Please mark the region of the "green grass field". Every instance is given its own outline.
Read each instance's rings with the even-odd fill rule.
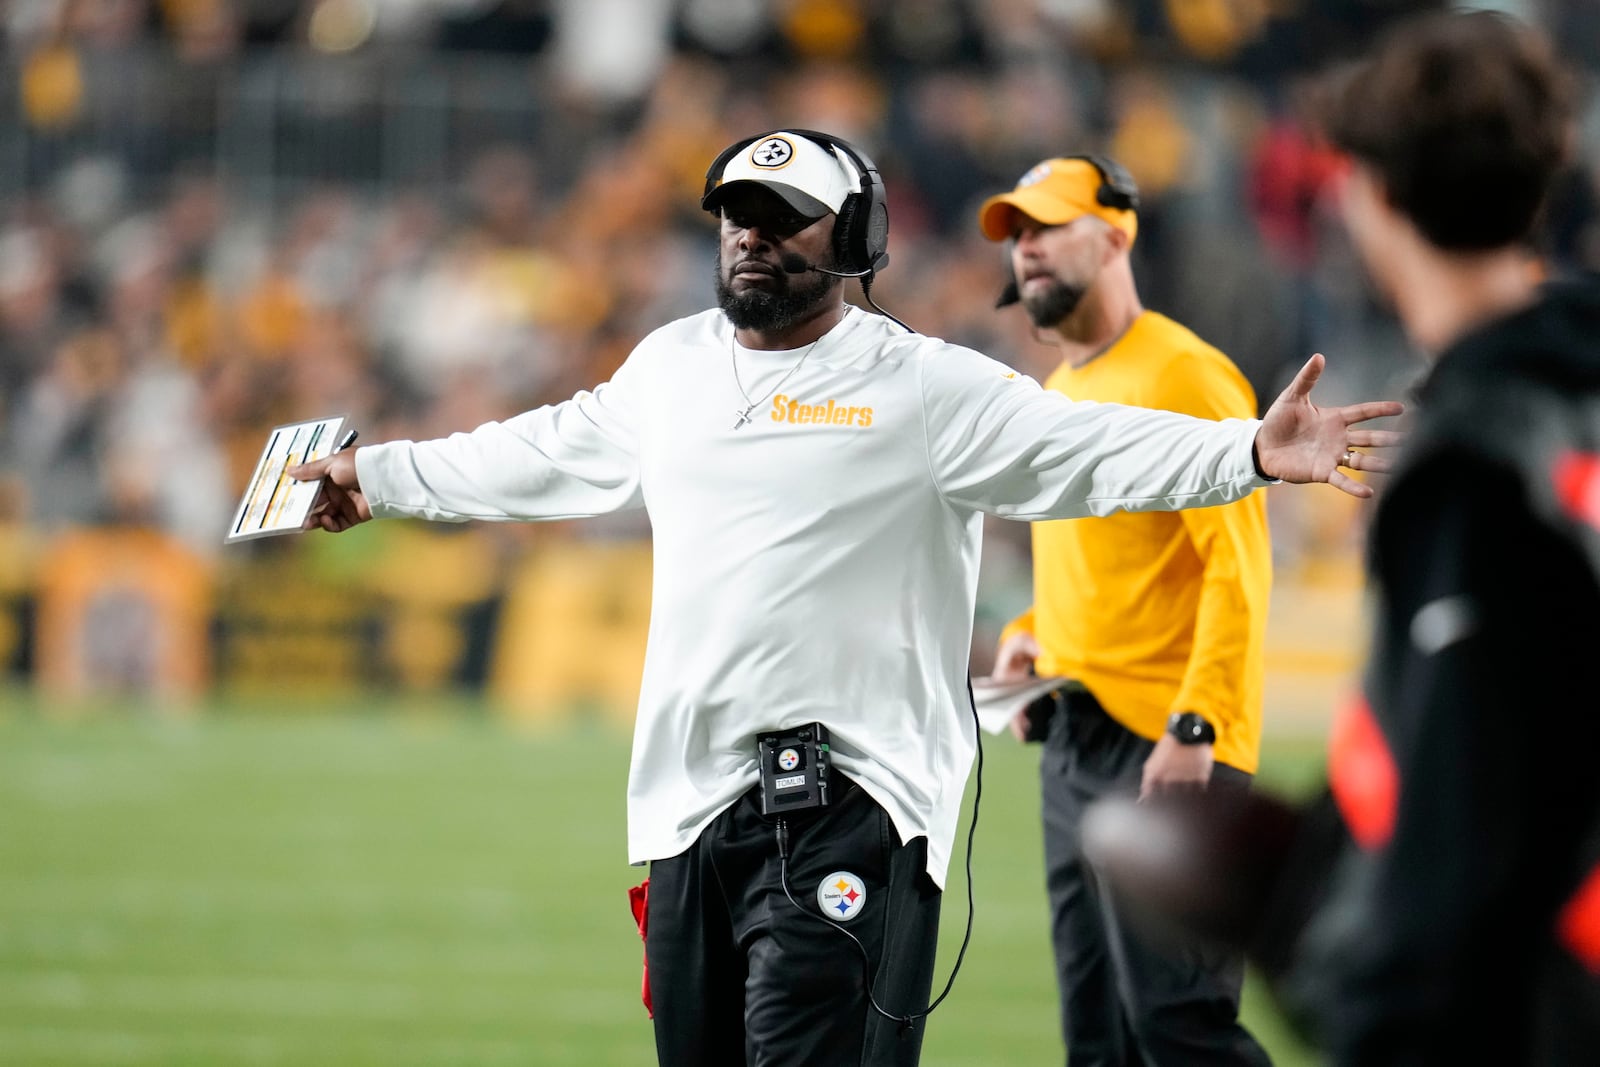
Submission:
[[[20,702],[0,719],[0,1063],[8,1065],[362,1067],[653,1064],[650,1026],[637,998],[641,948],[624,895],[643,873],[626,865],[623,823],[627,739],[581,727],[532,737],[470,707],[428,712],[325,709],[267,716],[230,709],[180,721],[122,710],[57,721]],[[930,1021],[923,1062],[929,1066],[1059,1064],[1037,818],[1036,750],[991,739],[974,865],[978,911],[972,946],[952,996]],[[1245,1014],[1282,1066],[1317,1062],[1285,1034],[1258,990],[1248,990]],[[1286,742],[1268,746],[1263,779],[1291,790],[1314,773],[1315,748]],[[964,879],[952,872],[936,988],[943,985],[966,919]]]

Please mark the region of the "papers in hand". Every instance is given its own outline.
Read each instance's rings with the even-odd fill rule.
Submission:
[[[337,449],[346,416],[339,416],[279,426],[270,431],[266,444],[239,504],[225,540],[229,542],[299,531],[322,488],[322,481],[294,482],[288,475],[288,470],[297,464],[325,457]]]
[[[1016,681],[998,682],[987,676],[972,678],[973,695],[980,725],[988,732],[995,734],[1006,732],[1013,717],[1039,697],[1066,684],[1063,678],[1029,675]]]

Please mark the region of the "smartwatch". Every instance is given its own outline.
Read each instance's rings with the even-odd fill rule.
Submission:
[[[1172,714],[1167,723],[1167,733],[1176,738],[1182,745],[1214,744],[1216,740],[1216,731],[1212,724],[1199,714],[1192,712],[1177,712]]]

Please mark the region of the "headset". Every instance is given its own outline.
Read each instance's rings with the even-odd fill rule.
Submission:
[[[1120,164],[1104,155],[1091,153],[1067,156],[1062,158],[1087,162],[1096,170],[1100,178],[1100,184],[1096,193],[1096,200],[1100,205],[1117,210],[1137,211],[1140,205],[1140,195],[1137,185],[1129,171]]]
[[[1066,160],[1079,160],[1090,164],[1098,174],[1100,183],[1096,191],[1096,202],[1102,206],[1116,210],[1139,211],[1140,196],[1137,184],[1127,169],[1107,156],[1091,153],[1057,157]],[[1020,289],[1010,262],[1009,248],[1006,257],[1007,283],[995,305],[996,309],[1020,302]]]
[[[833,252],[840,270],[862,274],[864,284],[870,282],[871,276],[889,265],[888,240],[889,224],[885,186],[876,165],[859,150],[844,140],[813,130],[787,126],[785,131],[805,138],[827,149],[842,152],[850,161],[856,173],[859,190],[850,194],[838,211],[833,234]],[[765,133],[740,140],[723,151],[711,164],[706,173],[703,195],[708,195],[719,185],[727,163],[740,152],[762,137]]]

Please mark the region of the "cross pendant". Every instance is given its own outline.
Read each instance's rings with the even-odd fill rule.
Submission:
[[[753,407],[743,409],[737,413],[738,417],[733,429],[737,430],[747,423],[751,422],[750,413]]]

